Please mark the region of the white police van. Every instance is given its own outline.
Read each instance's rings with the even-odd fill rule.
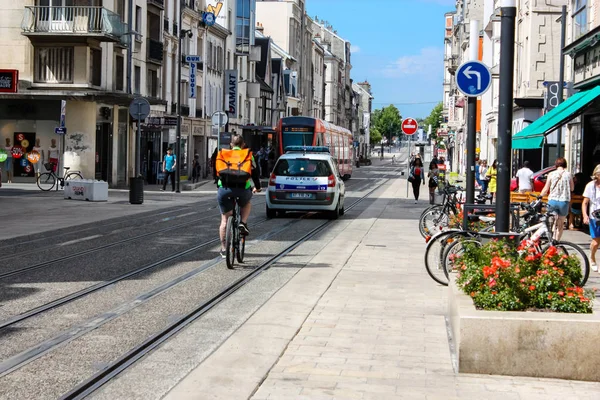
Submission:
[[[340,175],[335,161],[327,147],[319,146],[288,146],[286,152],[278,160],[270,176],[266,197],[266,211],[268,219],[283,214],[287,211],[323,211],[328,213],[329,218],[336,219],[344,213],[345,184]]]

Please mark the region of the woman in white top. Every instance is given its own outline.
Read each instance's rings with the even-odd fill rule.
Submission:
[[[5,160],[4,169],[7,174],[7,183],[11,183],[12,181],[12,163],[13,165],[12,148],[10,138],[6,138],[5,141],[6,145],[5,146],[5,150],[7,155],[7,159]]]
[[[593,271],[598,272],[598,266],[596,260],[596,253],[600,243],[600,220],[596,220],[592,215],[594,211],[600,210],[600,165],[597,165],[593,172],[592,181],[587,184],[583,193],[582,212],[584,224],[589,224],[590,235],[592,240],[590,245],[591,255],[591,267]]]
[[[546,183],[541,193],[542,197],[548,194],[548,207],[552,210],[556,212],[558,216],[555,221],[553,231],[553,236],[555,240],[560,240],[562,236],[565,220],[568,214],[571,197],[571,193],[574,188],[574,183],[571,174],[566,170],[567,163],[564,157],[558,157],[555,162],[556,170],[552,172],[548,175]]]

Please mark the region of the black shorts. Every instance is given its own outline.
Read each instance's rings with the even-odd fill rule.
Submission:
[[[229,188],[219,187],[217,194],[217,199],[221,214],[225,214],[233,210],[234,206],[233,198],[238,198],[238,203],[240,207],[243,207],[250,202],[253,194],[251,188],[246,189],[244,188]]]

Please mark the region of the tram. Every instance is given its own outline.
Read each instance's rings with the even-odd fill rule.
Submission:
[[[285,153],[286,146],[325,146],[329,147],[331,155],[337,162],[338,169],[344,180],[350,179],[352,174],[354,154],[352,135],[350,131],[317,118],[299,116],[297,117],[285,117],[280,119],[276,130],[278,157]]]

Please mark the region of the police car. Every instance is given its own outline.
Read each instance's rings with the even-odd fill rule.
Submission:
[[[266,197],[266,211],[268,219],[283,214],[287,211],[326,211],[331,219],[335,219],[344,214],[345,185],[338,171],[336,164],[327,147],[317,146],[288,146],[286,152],[278,160],[270,176]]]

